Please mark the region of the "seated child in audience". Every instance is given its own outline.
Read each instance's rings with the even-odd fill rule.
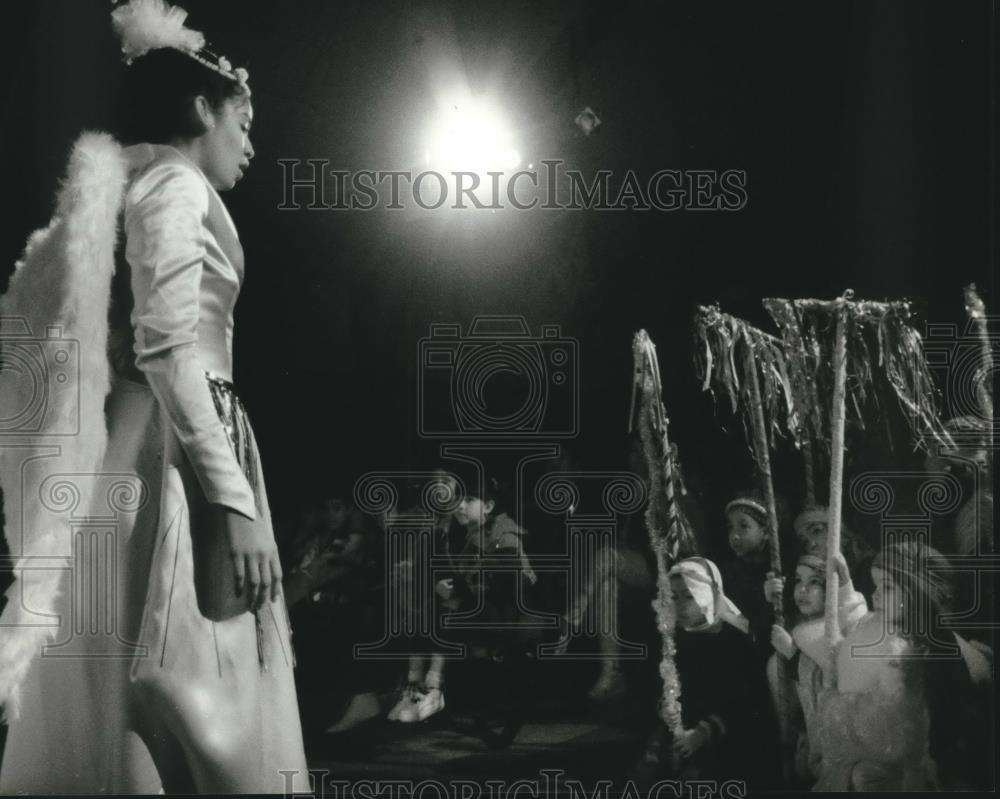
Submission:
[[[365,556],[366,540],[365,520],[362,514],[337,496],[331,496],[311,507],[306,515],[308,536],[301,540],[283,582],[283,590],[287,605],[290,609],[322,588],[331,593],[337,584],[360,569]]]
[[[438,580],[435,590],[445,610],[455,611],[479,609],[473,621],[488,625],[476,643],[490,642],[499,636],[510,638],[510,626],[521,613],[517,603],[519,581],[532,586],[538,581],[523,547],[524,531],[505,513],[497,512],[498,485],[492,480],[487,480],[481,497],[471,493],[462,498],[453,514],[455,522],[465,530],[465,540],[453,559],[455,575]],[[413,657],[410,661],[408,685],[399,704],[390,713],[390,717],[402,722],[421,721],[444,709],[444,656],[434,653],[430,658]],[[509,566],[513,561],[517,569],[490,569],[491,564]],[[455,638],[455,631],[445,631],[445,637]]]

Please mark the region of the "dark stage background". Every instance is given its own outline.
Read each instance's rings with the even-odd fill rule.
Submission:
[[[962,284],[976,280],[995,311],[995,5],[990,2],[676,2],[672,3],[266,2],[187,0],[189,26],[205,31],[215,49],[249,68],[257,116],[252,134],[257,156],[247,178],[226,198],[247,251],[247,279],[237,312],[236,381],[255,421],[275,509],[288,513],[306,487],[353,479],[366,470],[435,465],[437,445],[419,438],[416,413],[418,341],[436,321],[468,324],[476,314],[522,314],[533,328],[552,323],[580,343],[582,428],[571,447],[582,466],[593,468],[625,467],[632,333],[645,326],[658,345],[673,433],[688,471],[706,484],[716,506],[751,470],[741,432],[701,394],[693,366],[692,312],[697,304],[719,301],[724,310],[773,329],[760,304],[761,296],[836,296],[849,287],[864,298],[912,297],[923,320],[962,322]],[[323,158],[345,170],[408,168],[418,159],[418,129],[433,100],[437,78],[450,68],[508,109],[525,161],[562,157],[570,167],[649,175],[660,169],[746,169],[749,203],[740,212],[516,212],[279,211],[283,186],[279,158]],[[83,128],[111,128],[121,71],[106,0],[39,0],[5,6],[0,181],[6,199],[0,253],[7,277],[30,231],[46,223],[70,145]],[[586,105],[598,110],[604,125],[584,137],[573,120]],[[779,480],[778,490],[794,496],[799,482]]]

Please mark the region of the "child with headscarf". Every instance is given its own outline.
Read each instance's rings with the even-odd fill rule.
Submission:
[[[796,744],[795,768],[797,777],[812,783],[818,773],[821,754],[816,738],[815,723],[817,700],[823,685],[823,669],[830,666],[829,647],[826,640],[824,619],[826,582],[826,560],[815,554],[802,554],[797,561],[792,595],[795,607],[794,623],[790,632],[776,623],[772,628],[771,642],[777,653],[768,665],[768,677],[776,700],[779,688],[777,683],[779,675],[777,656],[790,661],[789,678],[793,680],[802,716],[793,740]],[[852,629],[868,611],[864,597],[854,589],[845,558],[838,553],[836,565],[839,578],[838,615],[842,633]],[[781,594],[783,578],[772,578],[767,584],[765,591],[769,595]]]
[[[774,787],[778,784],[776,750],[778,732],[763,673],[758,665],[746,618],[724,593],[721,575],[713,561],[697,557],[682,560],[671,569],[669,576],[677,623],[675,636],[676,662],[681,691],[682,720],[686,731],[674,741],[673,748],[682,778],[739,779],[755,787]]]

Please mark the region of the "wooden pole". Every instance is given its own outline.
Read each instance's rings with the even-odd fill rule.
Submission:
[[[750,393],[753,433],[756,444],[757,457],[760,470],[769,522],[770,562],[771,571],[777,576],[782,576],[776,507],[769,455],[769,448],[759,380],[753,349],[748,340],[744,339],[746,349],[745,368]],[[777,596],[774,601],[774,619],[776,624],[784,625],[782,597]]]
[[[816,484],[814,457],[811,440],[807,439],[802,443],[802,449],[805,473],[806,491],[805,496],[806,502],[806,506],[809,507],[816,505],[815,492],[815,482]]]
[[[770,547],[770,570],[776,576],[782,576],[776,505],[769,454],[769,445],[761,395],[760,383],[754,352],[749,340],[743,338],[746,351],[745,368],[750,394],[752,425],[768,517],[768,531]],[[778,677],[774,692],[782,744],[783,768],[787,774],[791,774],[793,753],[789,750],[790,739],[790,723],[788,701],[788,685],[787,662],[779,655],[777,659]],[[774,623],[784,627],[783,596],[780,592],[773,600],[773,611]]]
[[[907,312],[910,308],[910,303],[903,301],[890,302],[854,301],[846,295],[833,301],[823,301],[811,299],[802,299],[793,301],[798,308],[832,311],[836,311],[845,304],[852,307],[859,315],[864,314],[881,315],[891,311],[900,312]]]
[[[836,327],[833,360],[834,378],[834,390],[831,425],[831,463],[827,543],[827,572],[825,604],[825,634],[831,653],[841,637],[838,621],[839,578],[835,564],[835,557],[840,551],[840,538],[842,522],[842,502],[846,403],[846,341],[849,312],[846,302],[841,301],[836,310]]]

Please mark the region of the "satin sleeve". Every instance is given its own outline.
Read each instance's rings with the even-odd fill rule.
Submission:
[[[143,373],[166,414],[209,502],[228,507],[253,520],[256,515],[255,495],[238,462],[225,429],[217,414],[198,351],[201,282],[205,252],[205,220],[208,210],[208,190],[202,177],[189,167],[174,163],[157,164],[138,177],[127,194],[125,212],[126,258],[132,270],[136,365]]]

